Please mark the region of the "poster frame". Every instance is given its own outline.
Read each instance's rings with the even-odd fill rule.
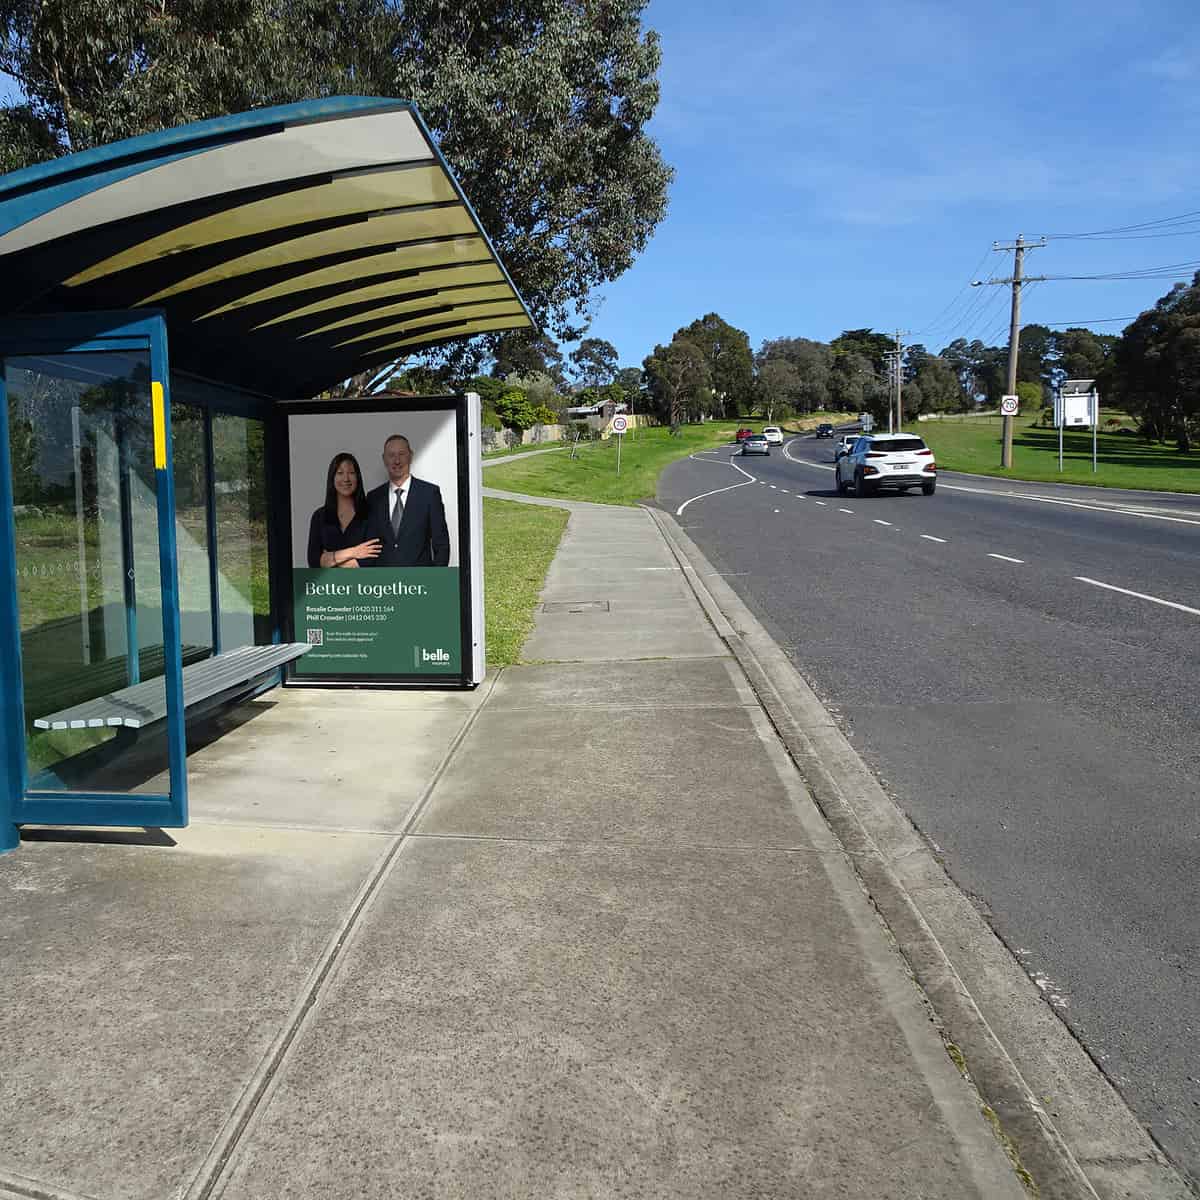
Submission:
[[[285,570],[282,554],[277,562],[284,576],[279,592],[279,624],[284,640],[297,641],[293,596],[293,506],[291,502],[291,417],[335,412],[348,418],[363,414],[394,413],[401,418],[408,412],[453,412],[458,518],[456,531],[459,561],[460,671],[452,674],[423,674],[415,672],[299,675],[294,662],[287,665],[283,686],[313,688],[364,688],[438,690],[472,689],[484,680],[485,668],[483,608],[483,581],[480,404],[478,395],[470,393],[429,396],[360,396],[341,399],[292,401],[281,405],[279,497],[287,496],[278,525],[280,543],[288,548]]]

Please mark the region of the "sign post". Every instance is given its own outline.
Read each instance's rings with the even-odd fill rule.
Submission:
[[[628,420],[624,415],[618,414],[613,417],[612,424],[612,433],[617,437],[617,459],[616,474],[620,475],[621,448],[624,435],[628,427]]]

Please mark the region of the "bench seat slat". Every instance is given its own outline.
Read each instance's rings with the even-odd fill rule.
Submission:
[[[185,708],[237,687],[306,653],[311,647],[300,642],[258,646],[245,646],[190,664],[183,669],[183,700]],[[137,729],[166,717],[165,680],[159,677],[84,702],[62,711],[37,718],[33,724],[40,729],[92,728],[119,725]]]

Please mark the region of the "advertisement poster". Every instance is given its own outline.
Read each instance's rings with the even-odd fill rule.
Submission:
[[[295,680],[385,683],[415,677],[463,677],[470,665],[464,666],[464,601],[460,509],[464,499],[460,469],[458,413],[451,399],[443,409],[358,411],[331,405],[325,410],[288,413],[291,525],[293,637],[313,647],[293,665]]]

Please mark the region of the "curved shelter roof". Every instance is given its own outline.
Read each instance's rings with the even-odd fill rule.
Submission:
[[[344,378],[439,343],[493,331],[536,325],[414,105],[392,99],[340,97],[248,112],[170,129],[64,157],[0,177],[0,316],[153,307],[166,312],[173,365],[217,381],[277,396],[307,396]]]

